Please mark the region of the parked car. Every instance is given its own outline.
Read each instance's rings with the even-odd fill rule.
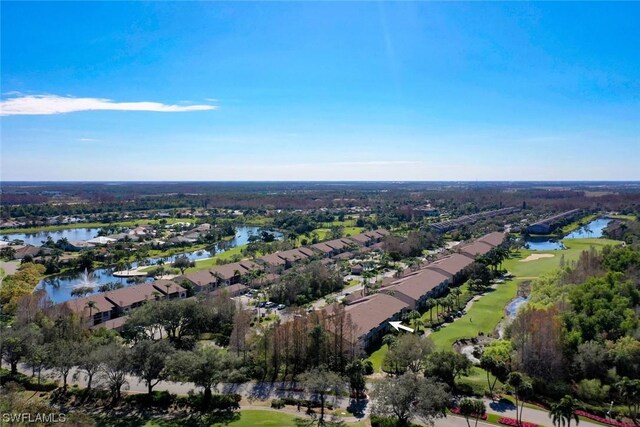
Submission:
[[[287,307],[283,304],[279,304],[277,307],[277,310],[282,310],[286,308]]]
[[[258,308],[264,308],[266,306],[266,302],[264,301],[260,301],[257,305]]]
[[[271,308],[275,306],[276,304],[270,301],[269,301],[265,303],[265,308]]]

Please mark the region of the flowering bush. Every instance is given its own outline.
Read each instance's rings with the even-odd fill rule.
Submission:
[[[595,415],[579,409],[576,413],[578,415],[601,423],[610,425],[618,427],[634,427],[633,424],[629,424],[606,418]]]
[[[460,415],[460,411],[461,412],[459,407],[454,407],[450,409],[451,412],[455,414]],[[487,420],[487,414],[484,414],[478,419]],[[475,415],[477,414],[472,414],[469,416],[475,418]]]

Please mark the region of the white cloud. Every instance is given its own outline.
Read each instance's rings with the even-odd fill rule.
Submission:
[[[78,141],[83,142],[95,142],[99,141],[97,139],[89,138],[79,138]]]
[[[139,102],[116,102],[110,99],[92,98],[77,98],[69,96],[45,95],[25,95],[11,98],[0,101],[0,116],[21,115],[49,115],[83,111],[102,110],[135,111],[174,112],[184,112],[210,110],[217,109],[215,105],[169,105],[156,102],[143,101]]]

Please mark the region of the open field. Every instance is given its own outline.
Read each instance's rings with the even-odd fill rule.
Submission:
[[[68,229],[83,228],[98,228],[115,226],[118,227],[133,227],[141,225],[150,225],[157,224],[162,220],[137,219],[139,220],[124,221],[108,223],[96,222],[56,225],[24,228],[10,229],[4,229],[0,230],[0,235],[6,234],[23,233],[36,233],[50,231],[56,231]],[[192,218],[166,218],[167,224],[173,224],[179,222],[192,223],[196,220]]]

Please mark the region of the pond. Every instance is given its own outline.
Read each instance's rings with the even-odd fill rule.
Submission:
[[[599,218],[586,225],[572,232],[565,236],[566,239],[587,238],[599,238],[603,236],[604,230],[611,221],[610,219],[606,218]]]
[[[525,248],[535,251],[561,250],[565,248],[561,241],[551,238],[542,236],[526,237],[525,240]]]
[[[114,282],[127,284],[127,279],[116,277],[112,274],[117,270],[114,268],[101,268],[92,271],[87,275],[83,272],[61,275],[52,276],[43,280],[38,284],[37,288],[46,290],[51,300],[55,303],[59,303],[71,299],[71,291],[76,287],[89,285],[95,287],[100,285]],[[163,258],[166,264],[170,264],[177,256],[186,255],[191,261],[207,259],[215,255],[248,243],[250,236],[259,234],[262,229],[258,227],[245,227],[237,227],[236,236],[231,240],[222,242],[216,245],[214,251],[198,250]],[[161,258],[149,258],[144,261],[142,265],[152,265]],[[271,231],[279,240],[283,237],[281,233]],[[132,269],[139,265],[135,262],[130,264]],[[146,281],[151,281],[153,278],[141,278]]]
[[[53,231],[45,231],[34,233],[17,233],[3,234],[0,238],[4,240],[12,241],[18,239],[24,241],[24,243],[36,246],[40,246],[50,237],[55,241],[64,238],[70,241],[79,240],[88,240],[96,237],[100,229],[98,228],[76,228]]]
[[[602,237],[604,230],[611,220],[607,218],[598,218],[563,237],[566,239],[597,238]],[[538,251],[561,250],[565,248],[562,242],[555,237],[547,236],[528,236],[524,241],[526,248],[531,250]]]

